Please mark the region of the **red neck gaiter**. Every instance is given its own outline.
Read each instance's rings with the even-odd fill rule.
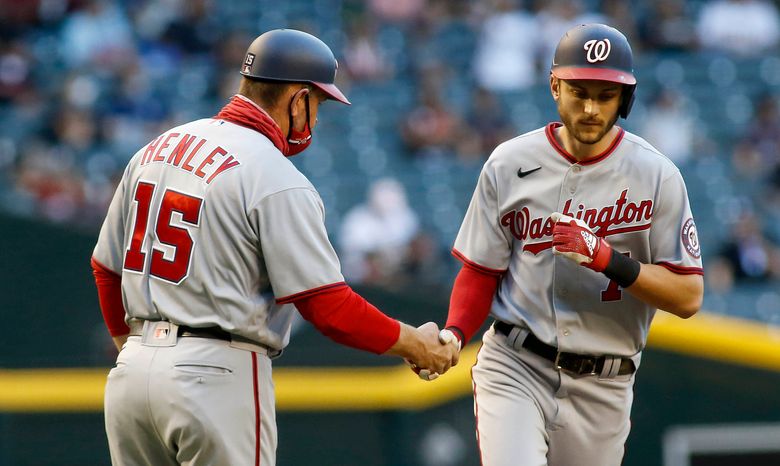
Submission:
[[[288,144],[281,130],[275,121],[260,107],[244,96],[237,94],[231,98],[229,103],[223,107],[220,111],[214,118],[223,120],[255,130],[269,138],[274,145],[278,149],[284,154],[288,154]]]

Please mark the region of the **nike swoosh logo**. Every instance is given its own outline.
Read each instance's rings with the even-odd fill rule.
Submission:
[[[525,171],[524,172],[522,168],[523,167],[519,168],[517,172],[517,177],[522,178],[536,171],[541,169],[541,167],[536,167],[536,168]]]

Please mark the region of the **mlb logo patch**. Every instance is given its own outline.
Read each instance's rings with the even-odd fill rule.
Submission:
[[[249,53],[247,53],[244,62],[242,66],[242,73],[249,74],[251,71],[251,67],[255,59],[255,54]]]
[[[159,340],[160,339],[166,339],[170,333],[170,328],[166,327],[157,327],[154,332],[154,338]]]

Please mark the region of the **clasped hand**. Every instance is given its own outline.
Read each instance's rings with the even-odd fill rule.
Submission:
[[[436,379],[439,375],[443,374],[458,363],[460,348],[460,343],[453,333],[447,329],[440,330],[435,322],[428,322],[417,328],[422,345],[416,357],[405,359],[412,369],[421,379],[429,381]]]

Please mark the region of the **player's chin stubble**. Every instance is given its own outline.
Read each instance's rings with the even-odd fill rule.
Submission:
[[[558,111],[562,121],[568,132],[579,142],[583,144],[594,144],[599,142],[611,129],[617,121],[617,115],[614,115],[610,121],[605,125],[600,127],[598,131],[594,131],[594,126],[588,126],[577,124],[569,113],[565,111],[559,100],[558,105]],[[589,128],[589,131],[582,130],[582,128]]]

